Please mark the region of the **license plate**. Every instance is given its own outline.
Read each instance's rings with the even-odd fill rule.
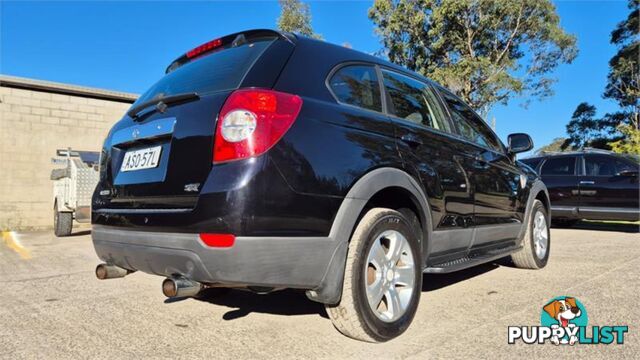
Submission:
[[[162,147],[160,145],[155,147],[147,148],[133,151],[129,151],[125,153],[124,159],[122,163],[121,170],[123,172],[154,168],[158,166]]]

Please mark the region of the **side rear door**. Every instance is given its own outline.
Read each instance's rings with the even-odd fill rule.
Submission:
[[[611,155],[601,154],[587,154],[583,155],[584,163],[584,172],[579,176],[580,194],[580,200],[579,211],[582,216],[589,219],[623,219],[637,220],[639,203],[639,186],[637,173],[638,167],[628,161]]]
[[[465,166],[472,178],[474,201],[474,224],[476,228],[471,249],[488,247],[515,240],[520,232],[524,216],[527,195],[526,190],[526,184],[522,183],[522,172],[516,164],[507,156],[505,147],[493,132],[477,114],[462,101],[452,94],[442,88],[440,92],[448,107],[452,120],[457,129],[460,139],[460,145],[465,156]]]
[[[405,164],[409,171],[419,176],[429,200],[434,229],[429,258],[430,263],[440,263],[452,258],[458,258],[466,254],[472,238],[473,198],[469,176],[464,167],[462,150],[457,144],[457,140],[452,138],[453,128],[434,88],[428,83],[392,70],[381,69],[387,101],[387,108],[389,115],[394,121],[399,150]]]
[[[578,179],[577,172],[577,165],[579,157],[575,155],[565,155],[563,156],[555,156],[547,158],[542,164],[540,172],[541,177],[549,192],[552,217],[571,218],[577,217],[577,211],[580,200]]]

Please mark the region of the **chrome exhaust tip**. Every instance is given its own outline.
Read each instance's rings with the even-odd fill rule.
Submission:
[[[182,277],[176,276],[165,278],[162,284],[162,288],[163,294],[167,297],[171,298],[180,297],[192,297],[196,295],[203,289],[203,285],[201,283]]]
[[[104,264],[104,263],[98,265],[95,270],[96,277],[101,280],[117,278],[121,278],[133,272],[129,270],[118,267],[114,265]]]

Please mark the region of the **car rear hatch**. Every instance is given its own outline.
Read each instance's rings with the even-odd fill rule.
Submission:
[[[292,40],[279,33],[266,30],[255,30],[226,36],[206,43],[186,53],[171,64],[167,69],[167,74],[138,99],[123,118],[113,128],[105,141],[101,161],[101,179],[98,189],[103,207],[120,209],[143,208],[155,209],[194,208],[198,195],[212,168],[213,143],[217,116],[229,94],[241,87],[271,88],[293,49]]]

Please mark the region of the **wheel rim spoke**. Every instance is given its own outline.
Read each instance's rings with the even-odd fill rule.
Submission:
[[[401,307],[400,299],[399,295],[397,291],[394,287],[390,287],[386,293],[385,292],[385,297],[387,301],[387,306],[388,308],[389,318],[394,319],[400,316],[398,316],[403,310]]]
[[[379,306],[385,292],[385,287],[383,286],[383,282],[381,278],[377,278],[372,285],[367,286],[367,297],[370,305],[372,309],[377,309]]]
[[[370,253],[369,258],[369,262],[375,265],[376,269],[380,270],[385,262],[386,260],[386,256],[385,251],[380,242],[380,241],[376,240],[373,244]]]
[[[387,259],[393,261],[395,264],[399,260],[402,250],[404,237],[400,237],[398,232],[391,232],[385,236],[389,241],[389,249],[387,253]]]
[[[400,266],[396,268],[395,274],[396,274],[395,284],[404,286],[409,287],[413,287],[415,279],[414,268],[413,266]]]

